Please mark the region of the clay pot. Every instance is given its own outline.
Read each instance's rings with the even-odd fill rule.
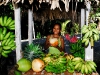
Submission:
[[[59,74],[55,74],[57,75],[61,75],[61,73]]]
[[[53,73],[48,72],[44,71],[44,75],[53,75]]]
[[[72,75],[74,74],[67,71],[66,72],[65,70],[64,75]]]
[[[32,69],[22,74],[23,75],[33,75],[34,73],[34,71]]]
[[[94,72],[90,75],[100,75],[96,72]]]
[[[82,73],[78,72],[76,72],[76,75],[82,75]]]

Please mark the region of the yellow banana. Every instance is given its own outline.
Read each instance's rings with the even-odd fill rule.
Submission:
[[[85,66],[86,65],[82,64],[81,73],[84,74]]]
[[[85,41],[85,45],[86,47],[89,43],[89,39],[87,39],[86,43]]]
[[[84,66],[85,70],[84,71],[85,74],[89,74],[87,73],[89,72],[87,67],[85,62]]]
[[[91,73],[93,72],[91,67],[87,62],[86,60],[86,64],[88,71],[88,73],[92,74]]]

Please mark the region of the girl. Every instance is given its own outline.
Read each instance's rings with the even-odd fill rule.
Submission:
[[[62,36],[60,35],[61,29],[61,24],[57,23],[55,23],[53,27],[53,31],[52,29],[53,33],[53,34],[47,36],[45,44],[45,49],[49,49],[49,53],[59,53],[63,51],[64,51],[64,40]],[[58,44],[56,45],[54,45],[50,43],[50,39],[52,39],[55,38],[58,40]],[[53,51],[53,49],[54,49],[54,50]]]

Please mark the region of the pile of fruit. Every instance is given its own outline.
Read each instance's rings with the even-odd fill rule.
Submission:
[[[70,73],[79,72],[77,73],[88,74],[93,74],[91,73],[96,72],[96,67],[98,66],[94,63],[96,62],[90,61],[85,61],[80,57],[74,57],[74,56],[70,54],[66,55],[62,52],[61,54],[44,54],[46,55],[42,58],[34,58],[31,62],[29,59],[25,58],[21,58],[17,63],[18,67],[16,71],[15,70],[15,74],[17,72],[18,74],[18,70],[20,72],[24,72],[24,74],[28,72],[29,71],[30,73],[30,70],[36,73],[42,72],[44,70],[49,73],[53,73],[58,74],[63,73],[67,71]]]
[[[15,42],[15,35],[13,30],[15,30],[15,26],[14,19],[13,21],[11,17],[3,16],[5,17],[0,17],[0,55],[5,56],[3,57],[8,57],[8,54],[12,52],[12,49],[13,51],[16,47],[14,40]]]

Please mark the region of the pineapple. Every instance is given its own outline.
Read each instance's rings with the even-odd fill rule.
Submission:
[[[24,52],[24,58],[25,58],[31,61],[36,58],[41,58],[45,55],[44,54],[42,51],[42,47],[38,44],[31,43],[31,44],[26,46]]]

